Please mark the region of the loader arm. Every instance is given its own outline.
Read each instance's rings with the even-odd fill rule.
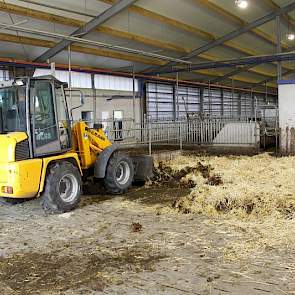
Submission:
[[[94,166],[96,162],[98,154],[102,153],[103,151],[113,145],[109,140],[104,132],[101,128],[99,129],[90,128],[85,122],[81,121],[74,124],[73,129],[73,148],[80,158],[81,164],[82,169],[88,169]]]
[[[78,155],[81,162],[81,166],[83,170],[91,168],[94,168],[94,176],[97,178],[104,178],[106,174],[107,166],[109,160],[116,150],[118,150],[118,146],[110,142],[106,135],[101,128],[99,129],[89,128],[85,122],[81,121],[74,124],[73,129],[73,147],[75,151]],[[142,181],[152,177],[153,173],[153,161],[152,157],[143,155],[139,155],[137,156],[131,157],[133,163],[134,173],[134,180]]]

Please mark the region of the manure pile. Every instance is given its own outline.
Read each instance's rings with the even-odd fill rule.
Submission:
[[[190,176],[193,174],[200,173],[205,180],[206,178],[206,183],[210,185],[218,185],[223,183],[220,176],[216,174],[212,174],[211,171],[214,169],[209,165],[204,164],[200,161],[194,161],[193,165],[179,168],[171,168],[171,162],[169,166],[161,161],[160,161],[154,169],[153,174],[153,178],[145,185],[150,186],[173,187],[194,188],[196,185],[196,181]]]
[[[259,218],[270,217],[289,219],[295,218],[295,157],[290,157],[276,158],[266,153],[254,157],[243,156],[219,157],[205,156],[180,156],[164,165],[166,170],[170,168],[170,175],[180,173],[181,178],[178,179],[179,182],[189,182],[194,184],[190,194],[175,201],[172,205],[173,210],[183,213],[193,213],[202,214],[210,216],[235,216],[241,218]],[[187,173],[182,175],[183,168]],[[187,167],[188,163],[191,170]]]

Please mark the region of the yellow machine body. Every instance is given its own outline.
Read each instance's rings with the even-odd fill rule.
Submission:
[[[67,85],[52,76],[43,76],[39,77],[27,77],[6,81],[0,85],[0,197],[13,198],[5,201],[14,203],[16,198],[33,198],[42,194],[43,198],[42,205],[44,209],[56,213],[66,212],[76,207],[79,201],[83,182],[96,184],[98,179],[103,180],[105,188],[111,193],[116,194],[124,193],[131,186],[133,181],[145,179],[152,173],[152,162],[145,157],[131,157],[121,152],[117,152],[118,146],[112,144],[104,132],[101,125],[96,125],[92,128],[82,121],[74,123],[71,127],[72,110],[81,107],[84,102],[84,96],[80,93],[80,105],[69,110],[64,90]]]
[[[94,166],[98,154],[111,145],[111,143],[105,134],[102,129],[97,130],[89,128],[85,122],[78,122],[73,127],[73,150],[59,155],[32,159],[20,161],[15,161],[15,152],[16,144],[27,139],[26,133],[22,132],[11,133],[4,135],[0,135],[0,184],[1,196],[17,198],[30,198],[39,195],[44,189],[47,168],[49,164],[57,161],[66,160],[76,163],[81,172]],[[11,192],[7,194],[7,188],[12,188]]]

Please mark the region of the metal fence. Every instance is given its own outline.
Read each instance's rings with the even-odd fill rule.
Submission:
[[[247,118],[240,118],[236,119],[230,118],[209,118],[205,119],[195,118],[187,119],[175,121],[146,121],[139,123],[135,123],[132,119],[118,120],[106,120],[102,122],[105,131],[111,141],[126,145],[133,145],[144,144],[149,145],[150,151],[152,145],[160,144],[177,145],[180,149],[185,145],[257,145],[259,142],[259,126],[254,120]]]

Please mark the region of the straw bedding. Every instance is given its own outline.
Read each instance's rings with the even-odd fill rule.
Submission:
[[[184,177],[195,184],[191,190],[190,194],[180,198],[168,207],[161,208],[161,214],[175,212],[182,214],[196,214],[209,217],[208,222],[216,225],[216,230],[224,228],[228,238],[225,243],[219,250],[225,260],[259,259],[271,251],[289,253],[290,250],[295,250],[295,157],[288,157],[276,158],[266,153],[252,157],[244,156],[217,157],[213,156],[181,156],[167,163],[173,170],[179,170],[188,165],[194,167],[207,167],[203,170],[209,173],[204,173],[199,168]],[[291,264],[293,268],[295,272],[295,265]]]
[[[276,158],[266,153],[256,156],[250,157],[246,156],[216,157],[199,157],[193,156],[187,157],[181,156],[168,163],[173,170],[178,170],[189,164],[191,166],[200,166],[207,167],[208,174],[206,175],[197,169],[186,177],[196,184],[189,195],[179,199],[171,206],[176,210],[183,213],[194,213],[203,214],[211,216],[234,216],[244,219],[262,218],[269,217],[276,218],[293,219],[295,212],[295,157],[290,157]]]

